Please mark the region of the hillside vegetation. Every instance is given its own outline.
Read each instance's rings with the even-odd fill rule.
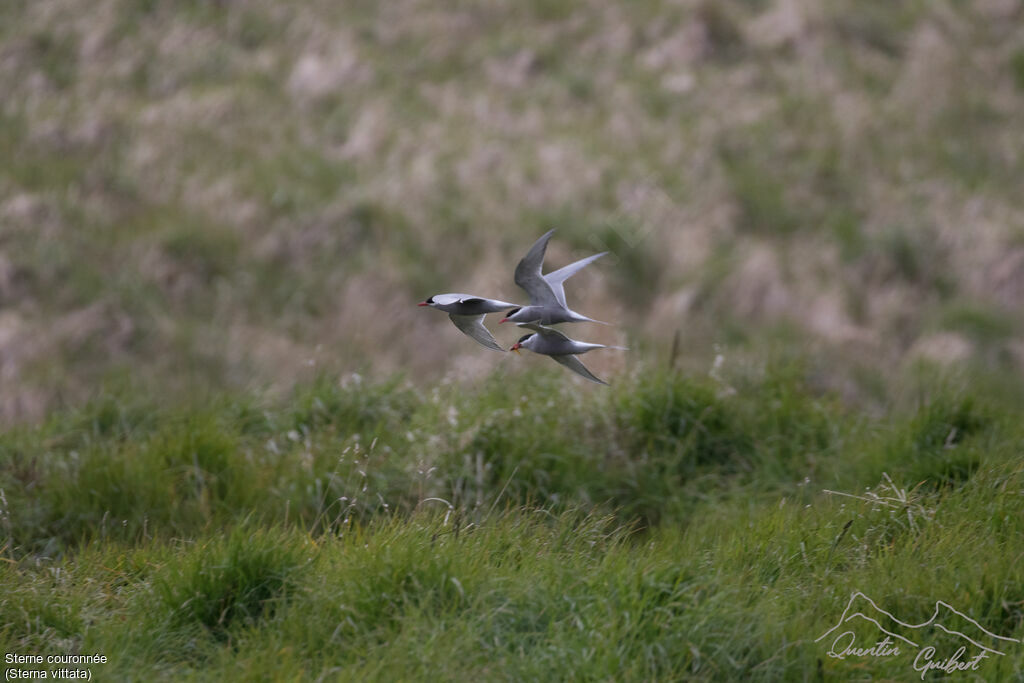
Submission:
[[[824,346],[842,358],[830,381],[850,399],[872,399],[877,380],[912,356],[1018,373],[1024,363],[1020,325],[1024,290],[1024,117],[1024,13],[1018,0],[877,3],[746,0],[655,2],[331,2],[96,0],[85,13],[76,2],[9,0],[0,11],[0,297],[1,416],[37,420],[51,407],[81,401],[102,385],[132,383],[170,398],[206,387],[289,387],[321,369],[480,379],[494,368],[495,358],[459,344],[443,317],[411,306],[435,292],[466,291],[519,301],[511,276],[514,263],[540,233],[557,228],[549,259],[557,266],[576,256],[609,248],[614,254],[573,280],[568,296],[577,309],[622,327],[581,331],[595,339],[666,350],[676,329],[683,330],[684,361],[711,362],[714,342],[757,352],[766,338]]]

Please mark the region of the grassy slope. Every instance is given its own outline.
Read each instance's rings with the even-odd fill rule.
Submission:
[[[96,672],[115,678],[327,677],[391,680],[401,676],[523,678],[643,679],[694,676],[721,680],[813,678],[818,672],[907,678],[908,661],[833,661],[813,639],[834,624],[853,589],[863,591],[908,621],[924,621],[942,598],[1000,635],[1024,636],[1024,472],[1019,458],[1024,432],[1012,408],[1021,398],[987,388],[919,378],[919,395],[883,419],[848,410],[813,388],[807,368],[782,364],[757,372],[725,370],[721,381],[644,372],[606,392],[564,386],[561,374],[542,375],[541,386],[563,410],[517,397],[539,388],[514,378],[489,383],[472,395],[445,387],[425,395],[400,385],[319,382],[283,404],[232,399],[175,413],[113,398],[3,438],[5,562],[0,619],[5,652],[101,651],[113,659]],[[985,679],[1021,677],[1024,647],[984,667]],[[825,494],[825,489],[868,495],[866,487],[892,505]]]

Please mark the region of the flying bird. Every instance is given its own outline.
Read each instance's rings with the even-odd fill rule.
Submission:
[[[488,313],[498,312],[516,304],[466,294],[452,293],[435,295],[418,304],[420,306],[429,306],[447,312],[454,325],[465,334],[489,349],[504,352],[503,348],[499,345],[483,323],[484,316]]]
[[[538,239],[518,264],[514,273],[514,282],[526,292],[530,299],[530,305],[511,309],[500,322],[535,323],[549,325],[566,322],[594,322],[606,324],[572,311],[567,305],[563,286],[565,281],[584,267],[606,254],[604,252],[582,259],[546,275],[541,273],[547,244],[555,230],[551,230]]]
[[[524,335],[509,349],[518,353],[520,348],[526,348],[536,353],[549,356],[554,360],[589,380],[601,384],[608,384],[592,374],[576,356],[594,349],[605,348],[628,350],[624,347],[582,342],[573,340],[556,330],[532,323],[519,323],[518,327],[534,330],[531,334]]]

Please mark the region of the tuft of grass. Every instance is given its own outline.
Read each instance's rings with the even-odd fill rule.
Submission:
[[[398,428],[405,423],[416,409],[416,394],[398,378],[380,384],[364,382],[359,375],[349,376],[347,386],[327,375],[320,375],[313,383],[298,392],[291,418],[292,427],[302,432],[327,429],[339,430],[343,433],[365,433],[375,435]]]
[[[31,37],[31,50],[35,61],[55,88],[63,90],[71,86],[76,80],[76,70],[78,46],[73,36],[58,34],[51,32],[39,32]]]
[[[981,466],[984,450],[971,442],[979,438],[993,423],[992,418],[969,397],[945,397],[928,405],[912,420],[908,430],[909,442],[903,446],[915,455],[907,474],[914,481],[940,486],[962,486]]]
[[[746,44],[742,34],[741,21],[739,14],[733,6],[714,2],[703,2],[698,5],[697,16],[706,29],[712,55],[716,60],[726,61],[737,59],[743,54]]]
[[[226,230],[206,226],[174,228],[162,237],[161,244],[162,250],[177,268],[198,278],[203,285],[209,285],[216,279],[228,275],[237,268],[237,257],[239,250],[239,242],[238,237]]]
[[[1012,336],[1016,331],[1017,321],[1002,310],[963,303],[950,305],[942,311],[940,322],[941,328],[964,333],[978,343],[990,346],[1003,341]]]
[[[940,244],[930,239],[924,230],[900,226],[891,226],[878,238],[872,255],[880,259],[879,268],[883,278],[901,281],[913,285],[924,286],[930,295],[937,294],[941,300],[947,298],[957,289],[953,274],[945,265],[948,261],[948,255]]]
[[[242,624],[250,625],[270,619],[296,589],[303,569],[307,568],[310,558],[308,547],[272,528],[261,528],[242,523],[224,537],[215,539],[188,549],[184,554],[168,562],[154,577],[153,588],[159,605],[169,612],[171,623],[183,627],[196,622],[218,637],[223,639],[232,627]]]
[[[640,454],[658,453],[678,461],[679,474],[684,474],[697,466],[709,464],[722,465],[726,463],[747,460],[751,451],[751,442],[730,402],[719,398],[712,386],[692,383],[678,376],[662,375],[640,385],[637,391],[623,397],[617,411],[622,429],[633,434],[631,450]]]
[[[786,195],[786,188],[782,181],[770,170],[769,164],[760,164],[751,160],[745,152],[729,151],[723,155],[723,162],[732,193],[739,210],[739,226],[744,232],[773,236],[788,235],[798,228],[797,216],[791,210]]]
[[[1009,65],[1014,83],[1019,90],[1024,90],[1024,49],[1013,52]]]

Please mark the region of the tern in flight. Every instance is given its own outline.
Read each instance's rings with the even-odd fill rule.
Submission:
[[[447,312],[451,320],[458,329],[482,345],[490,349],[503,352],[504,350],[496,341],[489,331],[483,324],[484,316],[488,313],[498,312],[515,305],[498,300],[457,293],[435,295],[418,304],[420,306],[429,306]]]
[[[511,309],[500,322],[533,323],[548,325],[566,322],[594,322],[606,324],[572,311],[567,305],[563,285],[566,280],[583,268],[607,253],[603,252],[580,260],[548,274],[541,274],[547,244],[555,230],[551,230],[538,239],[518,264],[514,273],[514,280],[530,297],[530,305]]]
[[[592,374],[576,356],[594,349],[607,348],[623,350],[629,350],[623,347],[582,342],[573,340],[556,330],[532,323],[519,323],[519,327],[533,330],[533,332],[522,337],[509,349],[518,353],[520,348],[526,348],[536,353],[549,356],[554,360],[589,380],[601,384],[608,384]]]
[[[525,290],[530,298],[530,305],[521,307],[511,303],[467,294],[451,293],[434,295],[417,305],[428,306],[447,312],[451,320],[459,330],[487,348],[498,351],[504,351],[484,325],[483,321],[485,314],[509,310],[502,322],[533,323],[549,325],[565,322],[594,322],[605,324],[577,313],[568,308],[564,292],[564,281],[608,252],[603,252],[580,260],[548,274],[542,274],[542,267],[547,245],[555,230],[551,230],[538,239],[518,264],[514,273],[514,282]]]

